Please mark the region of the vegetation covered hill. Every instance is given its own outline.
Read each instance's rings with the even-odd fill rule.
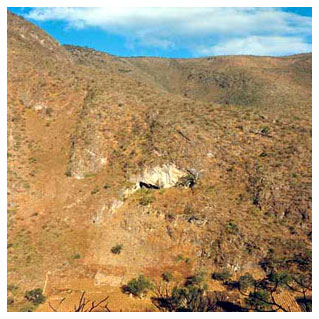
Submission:
[[[26,293],[40,287],[47,301],[38,307],[39,311],[47,311],[64,299],[63,310],[72,310],[83,290],[94,300],[109,296],[108,303],[111,310],[139,311],[165,309],[153,298],[161,283],[169,281],[169,289],[183,284],[187,277],[206,273],[207,286],[198,286],[198,280],[190,285],[209,292],[222,294],[221,300],[230,300],[241,308],[248,307],[242,294],[208,275],[228,271],[234,280],[248,272],[260,280],[268,275],[267,284],[275,282],[269,273],[276,271],[287,272],[294,278],[311,276],[311,141],[311,53],[281,58],[245,56],[214,57],[195,59],[122,58],[85,48],[62,46],[40,29],[8,11],[8,310],[24,311],[35,309],[34,294]],[[275,297],[289,310],[300,309],[294,300],[304,297],[301,289],[292,292],[282,286]],[[129,298],[125,285],[134,296],[135,287],[154,288],[145,298]],[[202,310],[226,309],[206,305]],[[182,305],[174,303],[169,310],[178,310]],[[162,273],[171,274],[174,279],[165,280]],[[185,284],[184,292],[194,291]],[[143,273],[144,278],[130,282]]]

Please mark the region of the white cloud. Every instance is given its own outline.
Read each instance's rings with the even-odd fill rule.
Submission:
[[[131,42],[138,43],[142,46],[169,49],[176,48],[187,49],[197,54],[205,49],[195,51],[194,48],[203,46],[220,48],[234,41],[244,41],[244,39],[260,39],[270,37],[292,37],[302,39],[312,34],[312,18],[301,16],[274,8],[113,8],[107,8],[34,8],[24,17],[40,21],[46,21],[57,20],[66,22],[69,28],[84,28],[97,27],[111,33],[123,36]],[[272,54],[277,54],[274,49]]]
[[[211,55],[240,55],[238,54],[247,55],[288,55],[296,53],[300,53],[311,52],[312,48],[312,45],[307,43],[302,39],[297,37],[263,36],[251,36],[249,37],[229,40],[211,47],[202,47],[197,50],[197,54],[206,56]]]

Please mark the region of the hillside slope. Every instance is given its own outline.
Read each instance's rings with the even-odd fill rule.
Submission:
[[[311,94],[312,54],[302,54],[282,58],[247,56],[226,56],[191,59],[174,59],[138,57],[134,58],[127,58],[111,56],[94,50],[73,46],[64,46],[71,53],[77,63],[100,69],[107,69],[148,81],[154,85],[162,88],[171,93],[178,94],[191,99],[222,104],[232,104],[246,106],[274,106],[278,107],[299,103],[310,98]]]
[[[150,300],[133,299],[122,293],[120,287],[141,273],[158,281],[162,272],[170,270],[178,280],[202,270],[209,272],[228,267],[235,275],[250,271],[262,274],[261,262],[268,258],[291,258],[311,251],[311,54],[280,58],[235,56],[184,60],[152,58],[121,58],[82,48],[60,45],[44,32],[22,18],[8,12],[8,274],[9,296],[15,300],[8,310],[22,311],[31,306],[24,298],[25,291],[40,287],[52,302],[66,296],[71,299],[65,309],[72,309],[74,300],[82,289],[93,295],[110,294],[110,307],[114,310],[155,310]],[[112,254],[111,248],[120,244],[124,247],[119,255]],[[47,303],[39,307],[39,311],[50,310]],[[152,189],[139,188],[145,184]]]

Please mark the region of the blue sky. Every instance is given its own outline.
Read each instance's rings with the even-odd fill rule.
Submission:
[[[112,54],[123,56],[155,56],[181,58],[219,55],[242,54],[281,56],[312,51],[312,8],[172,8],[91,8],[44,8],[40,8],[7,8],[11,11],[23,16],[43,29],[62,44],[70,44],[89,47]]]

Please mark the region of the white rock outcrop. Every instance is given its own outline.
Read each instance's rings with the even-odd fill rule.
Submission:
[[[142,187],[141,185],[146,184],[144,185],[149,185],[160,188],[168,188],[176,186],[176,185],[180,179],[188,175],[188,173],[184,170],[177,168],[175,164],[165,164],[165,165],[153,167],[154,168],[147,168],[137,175],[133,176],[129,179],[129,182],[136,184],[132,187],[123,191],[124,198],[133,193]]]

